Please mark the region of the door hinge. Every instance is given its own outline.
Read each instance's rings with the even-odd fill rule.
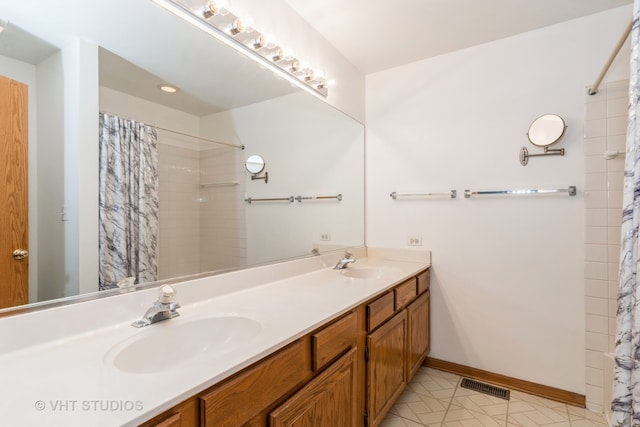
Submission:
[[[367,427],[368,427],[368,412],[366,409],[364,412],[364,426]]]
[[[369,360],[369,351],[368,347],[365,347],[364,352],[364,356],[365,362],[368,362]]]

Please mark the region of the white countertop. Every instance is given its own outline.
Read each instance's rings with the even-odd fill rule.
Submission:
[[[0,376],[2,383],[0,406],[1,424],[15,426],[96,426],[137,425],[250,365],[334,318],[430,266],[430,251],[379,250],[368,248],[368,258],[361,258],[347,268],[383,268],[386,273],[380,278],[355,279],[331,269],[337,260],[335,254],[276,264],[174,284],[181,307],[179,317],[138,329],[129,324],[138,319],[156,298],[157,289],[147,290],[19,315],[0,318]],[[226,315],[243,316],[256,320],[261,326],[260,332],[244,344],[223,355],[174,365],[160,372],[145,374],[123,372],[112,364],[113,349],[124,341],[200,318]]]

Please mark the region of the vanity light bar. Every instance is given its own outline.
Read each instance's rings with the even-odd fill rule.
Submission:
[[[244,24],[240,18],[225,8],[217,6],[215,1],[200,2],[198,6],[188,6],[186,2],[194,3],[194,0],[152,0],[157,4],[204,31],[231,47],[273,70],[297,86],[325,97],[328,97],[328,81],[319,71],[306,67],[301,67],[299,59],[286,55],[281,47],[272,42],[266,41],[264,36],[253,27]]]

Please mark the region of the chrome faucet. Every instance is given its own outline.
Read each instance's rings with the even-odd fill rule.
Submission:
[[[345,251],[345,252],[342,259],[338,262],[334,268],[336,270],[341,270],[346,268],[349,263],[354,263],[357,261],[352,257],[352,253],[348,251]]]
[[[144,327],[157,322],[173,318],[179,316],[177,310],[181,306],[176,302],[174,302],[175,292],[171,286],[163,286],[160,290],[158,300],[154,302],[152,306],[149,308],[141,319],[132,323],[131,325],[138,328]]]

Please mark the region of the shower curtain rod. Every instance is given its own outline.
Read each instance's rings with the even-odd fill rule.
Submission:
[[[238,148],[244,150],[245,146],[244,145],[240,145],[222,142],[196,135],[190,134],[175,130],[154,125],[150,125],[160,130],[176,134],[193,138],[206,141],[231,147]]]
[[[212,139],[175,130],[168,128],[163,127],[148,123],[146,124],[160,130],[180,135],[213,143],[241,149],[244,150],[246,146],[217,141]],[[108,114],[122,118],[122,116],[118,114],[101,111],[101,113]],[[127,117],[127,119],[135,121],[140,121],[138,120]]]
[[[598,91],[600,85],[605,76],[629,35],[631,31],[633,23],[633,20],[630,20],[623,34],[620,38],[617,44],[611,53],[608,59],[593,85],[588,90],[588,95],[595,95]]]

